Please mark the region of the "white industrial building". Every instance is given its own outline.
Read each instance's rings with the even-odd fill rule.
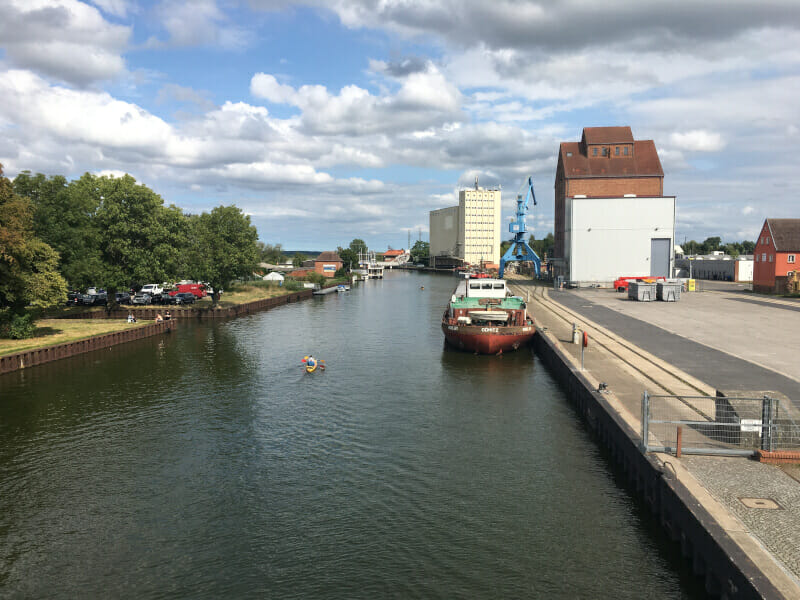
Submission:
[[[708,255],[678,256],[675,262],[675,277],[742,282],[753,282],[754,255],[741,255],[735,258],[720,251]]]
[[[501,229],[501,189],[487,189],[479,187],[476,179],[475,189],[459,190],[459,205],[436,210],[430,212],[430,249],[431,265],[436,266],[437,257],[441,262],[457,259],[468,264],[477,265],[484,263],[498,264],[500,259]]]
[[[639,197],[628,195],[623,197],[591,198],[577,196],[565,198],[564,259],[568,280],[582,285],[612,281],[621,276],[649,275],[671,277],[674,265],[673,255],[675,216],[675,196]]]

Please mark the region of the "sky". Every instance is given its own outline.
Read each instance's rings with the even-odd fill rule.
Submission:
[[[665,172],[664,193],[677,197],[676,242],[720,235],[724,242],[755,238],[765,217],[798,217],[800,94],[800,4],[795,0],[604,0],[311,0],[296,2],[289,0],[0,0],[0,162],[9,178],[24,170],[76,178],[85,172],[132,176],[189,213],[233,203],[250,215],[262,241],[294,249],[328,250],[362,237],[373,249],[402,248],[420,238],[428,240],[428,211],[457,204],[457,190],[474,184],[503,187],[504,224],[514,214],[516,194],[532,174],[538,203],[527,223],[538,239],[553,230],[554,181],[559,142],[579,140],[584,126],[631,126],[635,139],[654,139]]]

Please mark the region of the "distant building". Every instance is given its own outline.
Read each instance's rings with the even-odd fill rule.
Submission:
[[[755,256],[753,282],[753,291],[766,293],[782,292],[781,279],[798,269],[797,259],[800,254],[800,219],[769,219],[765,221],[755,247],[754,256]]]
[[[654,142],[650,140],[634,140],[630,127],[588,127],[583,129],[581,141],[560,143],[555,185],[555,222],[553,257],[551,261],[554,276],[563,276],[565,280],[581,283],[600,283],[612,281],[619,276],[672,275],[674,239],[675,197],[663,195],[663,172]]]
[[[398,250],[390,249],[383,253],[383,261],[389,261],[405,254],[405,250]]]
[[[740,255],[735,258],[720,252],[708,255],[676,256],[675,263],[675,276],[683,278],[743,282],[749,282],[753,280],[753,255]]]
[[[336,252],[327,251],[321,253],[314,261],[314,271],[330,278],[334,277],[336,271],[342,268],[343,264],[342,260]]]
[[[459,205],[430,212],[430,248],[431,266],[436,266],[437,259],[441,263],[447,261],[449,265],[454,259],[472,265],[478,265],[482,262],[499,263],[501,238],[501,190],[480,188],[476,179],[474,189],[459,190]]]

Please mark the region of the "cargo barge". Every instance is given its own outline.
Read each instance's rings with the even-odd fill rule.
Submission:
[[[503,279],[482,278],[480,279],[466,279],[459,282],[442,317],[442,329],[447,343],[456,348],[482,354],[499,354],[517,349],[530,342],[536,332],[533,318],[527,314],[527,306],[522,298],[510,295],[506,287],[506,283]]]

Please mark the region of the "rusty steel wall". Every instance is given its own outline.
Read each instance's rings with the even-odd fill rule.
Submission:
[[[121,331],[104,334],[81,340],[29,350],[10,355],[0,357],[0,374],[34,366],[92,351],[101,349],[171,331],[177,323],[161,322]]]

